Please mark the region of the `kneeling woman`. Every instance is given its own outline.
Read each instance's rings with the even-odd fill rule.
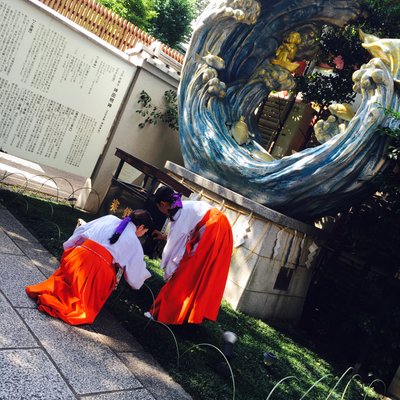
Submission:
[[[151,276],[146,268],[142,246],[138,238],[145,234],[151,225],[152,219],[149,213],[144,210],[136,210],[123,220],[113,215],[104,216],[76,228],[72,236],[63,244],[64,250],[59,267],[48,279],[41,283],[26,287],[26,292],[30,298],[37,299],[38,309],[64,321],[72,325],[89,324],[93,322],[116,285],[116,272],[114,264],[124,269],[124,276],[129,285],[135,289],[139,289],[145,280]]]
[[[167,282],[162,288],[149,312],[157,321],[169,324],[181,324],[185,323],[200,324],[205,319],[215,321],[217,318],[229,270],[233,244],[231,225],[224,214],[204,201],[181,201],[180,196],[168,187],[160,187],[155,194],[155,201],[159,210],[170,218],[171,226],[166,245],[163,252],[161,265],[165,270],[165,278]],[[156,233],[158,238],[162,238],[160,233]]]

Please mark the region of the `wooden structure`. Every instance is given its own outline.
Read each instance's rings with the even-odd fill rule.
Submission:
[[[171,187],[177,192],[182,193],[185,197],[189,197],[192,192],[189,188],[158,168],[118,148],[117,147],[115,154],[120,160],[119,164],[112,179],[112,183],[120,186],[125,189],[137,191],[139,196],[145,200],[155,191],[159,184],[163,184]],[[125,163],[127,163],[144,174],[143,182],[141,186],[126,183],[120,180],[119,176]]]
[[[153,218],[153,229],[161,230],[167,217],[159,211],[154,202],[154,193],[160,184],[168,186],[188,197],[192,194],[192,190],[160,169],[118,148],[117,147],[115,154],[120,160],[117,168],[111,181],[111,184],[99,210],[99,215],[105,215],[111,213],[123,217],[135,209],[145,209],[150,212]],[[161,253],[160,242],[152,239],[151,235],[147,235],[142,242],[145,254],[151,257],[160,257]],[[126,164],[141,172],[140,183],[135,179],[136,184],[126,181],[121,173]]]

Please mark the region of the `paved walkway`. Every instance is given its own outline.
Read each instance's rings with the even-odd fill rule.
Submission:
[[[25,285],[39,282],[50,275],[59,263],[39,243],[7,210],[0,206],[0,400],[30,399],[67,400],[71,399],[104,400],[187,400],[192,398],[163,371],[154,359],[144,351],[132,335],[122,328],[114,318],[106,310],[100,314],[92,326],[73,327],[39,312],[34,301],[27,297],[24,290]]]

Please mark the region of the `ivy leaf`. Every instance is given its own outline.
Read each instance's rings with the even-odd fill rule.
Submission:
[[[164,107],[165,106],[164,110],[159,110],[159,108],[151,103],[152,99],[143,89],[140,93],[138,103],[141,104],[142,108],[135,111],[140,115],[147,118],[137,126],[144,128],[148,124],[156,125],[159,121],[163,123],[167,124],[167,126],[173,130],[178,131],[179,127],[178,114],[178,105],[177,92],[171,89],[165,92],[163,96]]]

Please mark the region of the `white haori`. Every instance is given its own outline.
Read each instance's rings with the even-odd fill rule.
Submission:
[[[107,215],[77,227],[72,235],[63,245],[64,250],[81,244],[87,239],[93,240],[109,251],[113,258],[113,263],[118,264],[120,268],[125,268],[124,276],[129,285],[135,289],[139,289],[143,284],[145,280],[151,276],[150,272],[146,269],[146,265],[144,261],[144,255],[142,246],[136,234],[136,226],[130,221],[116,243],[111,244],[109,240],[122,220],[113,215]]]
[[[170,221],[170,229],[167,242],[164,248],[162,256],[161,267],[165,269],[164,277],[167,281],[172,276],[178,267],[184,255],[186,248],[186,244],[191,237],[194,229],[208,211],[213,207],[205,201],[192,201],[183,201],[183,206],[173,217],[174,221]],[[204,230],[204,227],[200,231],[200,237]]]

